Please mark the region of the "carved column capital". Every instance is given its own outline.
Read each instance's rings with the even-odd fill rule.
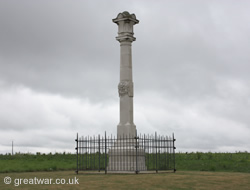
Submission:
[[[116,37],[117,41],[121,42],[123,41],[127,41],[131,42],[135,41],[136,38],[132,35],[134,35],[133,31],[133,27],[134,25],[139,23],[139,20],[137,20],[135,14],[130,14],[129,12],[125,11],[123,13],[119,13],[115,19],[112,21],[118,25],[118,36]]]

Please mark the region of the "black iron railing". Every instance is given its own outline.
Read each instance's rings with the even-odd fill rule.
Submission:
[[[175,166],[175,140],[174,135],[171,137],[167,136],[153,135],[140,135],[135,137],[129,136],[124,136],[117,138],[113,136],[106,136],[106,131],[104,136],[86,136],[78,137],[77,133],[76,144],[77,166],[76,172],[90,170],[105,171],[105,173],[115,171],[132,171],[138,173],[141,171],[155,171],[157,172],[161,170],[166,171],[176,171]]]

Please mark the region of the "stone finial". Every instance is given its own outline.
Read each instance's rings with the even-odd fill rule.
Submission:
[[[138,24],[139,22],[139,20],[137,20],[135,14],[130,14],[129,12],[125,11],[123,13],[119,13],[116,18],[112,20],[112,21],[118,25],[118,36],[116,38],[119,42],[124,41],[131,41],[129,42],[135,41],[136,38],[132,36],[134,35],[133,30],[133,25]]]

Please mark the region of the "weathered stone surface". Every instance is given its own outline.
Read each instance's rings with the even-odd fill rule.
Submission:
[[[131,41],[129,42],[135,41],[135,39],[137,38],[133,37],[133,25],[138,24],[139,22],[139,20],[137,20],[135,14],[130,14],[129,12],[125,11],[123,13],[119,13],[117,16],[117,18],[113,19],[113,22],[117,24],[118,24],[118,36],[116,38],[119,42],[126,41]]]
[[[117,140],[112,146],[109,150],[109,161],[107,170],[112,171],[143,171],[147,170],[145,163],[145,150],[139,147],[134,138],[136,135],[136,127],[133,121],[133,98],[134,94],[132,72],[132,43],[135,39],[133,31],[133,25],[139,23],[134,14],[131,14],[126,11],[118,14],[117,18],[112,21],[118,25],[118,35],[115,39],[120,42],[120,81],[118,85],[118,91],[120,99],[120,121],[117,127]],[[122,139],[125,137],[129,137],[130,140],[126,139]]]
[[[144,149],[137,149],[129,147],[127,148],[113,148],[109,150],[109,161],[107,170],[110,171],[146,171],[147,169],[145,163],[145,153]]]
[[[120,121],[117,127],[117,137],[125,135],[130,135],[135,136],[136,127],[133,120],[133,100],[134,92],[133,88],[132,69],[132,55],[131,44],[135,39],[133,31],[133,26],[139,22],[134,14],[130,14],[130,13],[126,11],[118,14],[117,18],[112,21],[118,25],[118,35],[116,38],[120,43],[120,82],[118,86],[118,90],[120,99]]]
[[[129,81],[121,81],[118,86],[118,92],[120,97],[126,95],[130,96],[128,97],[133,97],[133,82]]]

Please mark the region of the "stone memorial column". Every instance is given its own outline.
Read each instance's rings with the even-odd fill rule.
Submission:
[[[134,14],[131,14],[126,11],[118,14],[117,18],[112,21],[118,25],[118,35],[116,38],[120,43],[120,82],[118,86],[118,90],[120,99],[120,122],[117,127],[117,139],[109,150],[108,154],[109,156],[109,161],[107,170],[112,171],[143,171],[147,170],[145,163],[145,154],[144,149],[139,146],[139,143],[136,143],[136,127],[133,121],[133,91],[132,68],[132,53],[131,49],[132,43],[135,39],[133,31],[133,26],[139,22]]]
[[[123,136],[128,136],[135,137],[136,133],[136,127],[133,121],[133,91],[132,68],[132,53],[131,49],[132,43],[136,38],[132,35],[134,35],[133,30],[133,26],[140,22],[136,18],[135,14],[131,14],[126,11],[118,14],[117,18],[112,21],[118,25],[118,35],[115,39],[120,42],[120,82],[118,86],[118,90],[120,99],[120,122],[117,127],[117,137],[119,138]]]

